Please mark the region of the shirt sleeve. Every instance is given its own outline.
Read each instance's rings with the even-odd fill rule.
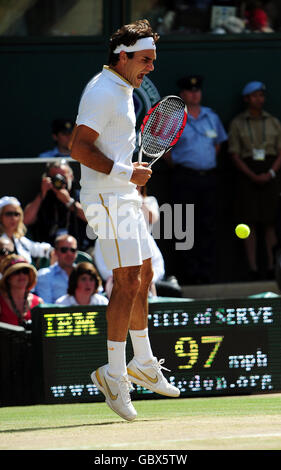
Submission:
[[[276,141],[277,147],[277,151],[280,152],[281,150],[281,125],[280,121],[276,118],[274,118],[274,123],[276,127],[277,131],[277,143]]]
[[[40,258],[49,257],[50,252],[52,248],[50,244],[45,242],[35,242],[31,240],[26,237],[22,237],[20,240],[21,244],[22,242],[23,247],[27,249],[32,257],[36,258],[38,257]]]
[[[230,124],[229,131],[228,145],[228,149],[229,153],[233,154],[237,154],[240,155],[241,153],[241,143],[239,130],[236,119],[235,121],[234,119]]]
[[[218,115],[216,115],[216,128],[217,136],[215,140],[215,143],[218,144],[227,140],[228,137],[223,125]]]
[[[53,303],[52,290],[51,286],[50,277],[46,272],[44,267],[44,269],[40,270],[39,269],[37,283],[35,289],[35,294],[42,298],[43,299],[45,303]]]
[[[94,130],[100,135],[112,117],[112,110],[114,102],[114,98],[109,92],[102,89],[100,90],[97,88],[86,93],[82,96],[79,107],[78,114],[76,121],[77,126],[82,125],[89,127]]]

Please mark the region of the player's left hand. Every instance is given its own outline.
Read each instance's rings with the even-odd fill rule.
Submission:
[[[139,162],[134,162],[133,164],[134,168],[132,176],[130,181],[139,186],[144,186],[147,182],[151,176],[152,172],[152,171],[149,167],[148,169],[148,164],[147,162],[137,163]]]

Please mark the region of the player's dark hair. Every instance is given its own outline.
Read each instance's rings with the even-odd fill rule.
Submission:
[[[144,19],[142,20],[138,20],[133,23],[129,24],[123,26],[114,33],[110,38],[109,51],[108,64],[112,65],[116,65],[119,59],[119,54],[114,54],[113,52],[119,44],[123,44],[127,46],[130,46],[135,44],[137,40],[147,37],[152,37],[155,43],[160,39],[158,33],[154,32],[148,20]],[[134,52],[131,52],[127,54],[130,59],[134,56]]]

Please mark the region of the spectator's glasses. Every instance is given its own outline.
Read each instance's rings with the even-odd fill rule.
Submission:
[[[29,271],[30,271],[28,267],[24,267],[20,269],[15,271],[16,272],[12,273],[17,275],[23,273],[21,274],[29,275]]]
[[[4,216],[10,217],[15,216],[13,217],[18,217],[22,214],[20,212],[12,211],[6,211],[8,212],[4,212],[3,215]]]
[[[5,256],[9,255],[13,253],[13,251],[11,251],[6,248],[1,248],[0,251],[0,256]]]
[[[59,251],[64,254],[68,252],[69,250],[71,253],[75,253],[77,252],[77,248],[67,247],[61,247],[57,249],[59,250]]]

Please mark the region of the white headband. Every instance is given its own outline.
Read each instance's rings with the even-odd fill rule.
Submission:
[[[155,43],[153,37],[146,37],[136,41],[136,43],[130,46],[127,46],[123,44],[117,46],[113,53],[117,54],[121,52],[121,51],[130,52],[134,52],[142,50],[146,50],[150,49],[155,50],[156,48]]]
[[[11,196],[5,196],[0,199],[0,210],[7,205],[13,205],[18,206],[22,205],[20,203],[15,197]]]

